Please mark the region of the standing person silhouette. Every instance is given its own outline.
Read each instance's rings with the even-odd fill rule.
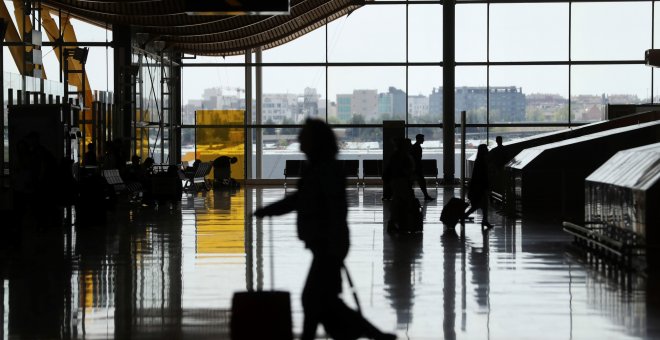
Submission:
[[[477,153],[469,185],[467,196],[470,202],[470,207],[464,215],[464,218],[468,218],[470,214],[478,209],[481,209],[483,216],[481,224],[482,227],[492,228],[493,227],[488,221],[488,198],[490,191],[488,180],[488,166],[487,162],[488,152],[487,144],[480,144],[478,147]]]
[[[347,218],[347,205],[344,174],[336,159],[338,149],[335,136],[328,124],[316,119],[307,119],[298,137],[301,150],[307,157],[308,163],[298,183],[298,190],[279,201],[255,211],[254,215],[260,218],[265,216],[280,215],[293,211],[297,211],[297,235],[314,255],[302,295],[302,302],[304,313],[302,340],[315,339],[317,326],[320,322],[333,339],[355,339],[359,337],[366,337],[374,339],[396,339],[394,335],[381,332],[370,323],[359,313],[349,308],[339,297],[342,287],[341,269],[350,245]]]
[[[504,167],[507,161],[506,152],[504,148],[502,138],[501,136],[496,136],[496,142],[497,146],[488,152],[488,166],[490,182],[491,189],[496,192],[502,194],[504,193],[505,184]]]
[[[414,172],[414,177],[418,183],[422,192],[424,195],[424,201],[431,201],[435,199],[428,194],[427,190],[426,181],[424,177],[422,165],[422,153],[423,155],[421,144],[425,143],[424,142],[424,134],[416,134],[416,142],[412,145],[411,152],[413,157],[415,169]]]

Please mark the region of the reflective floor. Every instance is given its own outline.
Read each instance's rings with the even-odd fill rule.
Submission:
[[[17,229],[3,222],[2,261],[2,339],[72,338],[79,339],[228,339],[232,293],[238,291],[273,288],[291,292],[294,334],[300,334],[302,317],[300,295],[311,257],[296,236],[295,214],[264,220],[253,220],[250,216],[255,207],[277,200],[285,194],[285,188],[256,188],[227,192],[210,192],[184,197],[180,204],[145,207],[120,204],[106,214],[106,222],[72,228],[67,234],[24,221],[38,218],[38,208],[18,223],[27,225]],[[384,208],[380,188],[349,188],[351,243],[347,264],[355,283],[364,315],[382,330],[396,333],[400,339],[648,339],[659,338],[657,278],[621,272],[586,256],[571,246],[571,238],[564,234],[557,222],[509,220],[493,212],[489,218],[496,228],[482,232],[478,213],[474,222],[447,231],[439,221],[443,203],[458,193],[454,188],[430,190],[438,199],[424,205],[425,227],[422,235],[393,237],[383,232]],[[354,306],[351,294],[345,289],[344,300]],[[319,326],[318,337],[324,339],[324,330]]]

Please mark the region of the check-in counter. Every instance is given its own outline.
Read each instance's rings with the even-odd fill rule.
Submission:
[[[502,151],[503,161],[508,162],[520,152],[525,149],[591,134],[612,129],[653,121],[660,120],[660,107],[657,111],[651,111],[628,115],[620,118],[596,122],[572,128],[549,132],[532,136],[522,139],[510,142],[505,139]],[[476,153],[467,159],[466,172],[470,176],[476,157]],[[492,187],[494,192],[501,195],[505,193],[501,191],[506,186],[502,183],[493,183]],[[502,181],[503,177],[492,181]]]
[[[596,232],[603,233],[606,237],[644,248],[648,247],[648,259],[657,258],[657,250],[660,243],[660,143],[648,145],[618,152],[588,176],[585,180],[585,201],[584,210],[586,223],[594,228]]]
[[[613,129],[566,140],[525,149],[508,162],[504,169],[512,199],[507,201],[507,205],[514,204],[517,211],[530,215],[550,216],[559,220],[581,223],[584,221],[584,179],[604,163],[618,151],[660,142],[660,121],[656,121],[637,125]]]

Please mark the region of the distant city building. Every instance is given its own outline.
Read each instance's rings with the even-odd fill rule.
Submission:
[[[336,102],[330,102],[329,101],[328,106],[326,109],[328,117],[337,117],[338,115],[338,107]]]
[[[429,97],[429,111],[430,115],[436,116],[442,114],[443,110],[443,98],[442,87],[437,88],[433,88],[431,93]]]
[[[290,120],[296,119],[299,112],[298,107],[298,94],[290,94],[263,94],[262,99],[262,117],[263,121],[271,121],[276,124],[284,123],[285,119]]]
[[[604,117],[605,107],[607,103],[607,98],[604,93],[601,95],[583,95],[571,96],[571,118],[575,121],[589,121],[600,120]]]
[[[337,94],[336,109],[336,116],[339,120],[344,121],[349,121],[352,116],[353,111],[352,110],[352,94]]]
[[[302,104],[299,100],[299,115],[302,117],[315,117],[319,116],[319,102],[320,96],[314,88],[305,87],[302,99]],[[297,120],[301,120],[300,116]]]
[[[279,93],[265,93],[262,97],[262,122],[270,121],[275,124],[288,123],[300,123],[307,117],[335,117],[341,122],[350,122],[354,115],[361,115],[366,122],[381,119],[405,119],[407,113],[410,117],[437,116],[442,114],[444,104],[442,87],[434,88],[428,96],[422,94],[407,96],[406,91],[390,86],[387,92],[379,93],[374,89],[357,89],[349,94],[338,94],[335,102],[325,102],[315,88],[306,87],[302,94]],[[491,121],[503,122],[532,121],[560,121],[565,119],[569,100],[558,94],[536,93],[525,95],[520,87],[512,86],[486,87],[470,87],[464,86],[455,88],[455,115],[458,120],[460,111],[468,111],[468,119],[472,112],[473,123],[485,121],[485,110],[489,105]],[[194,112],[201,109],[214,110],[245,109],[244,89],[228,87],[216,87],[203,90],[202,99],[192,99],[182,106],[182,121],[186,124],[194,124]],[[628,94],[603,94],[601,95],[578,95],[570,97],[571,119],[578,121],[590,121],[603,119],[606,104],[640,104],[645,102],[636,95]],[[256,101],[252,99],[252,116],[256,117]]]
[[[399,119],[405,119],[406,109],[406,93],[402,90],[398,89],[394,87],[389,87],[388,92],[380,93],[378,95],[378,108],[377,112],[379,116],[386,116],[392,119],[394,118]]]
[[[417,95],[413,96],[408,96],[408,114],[412,117],[417,117],[425,115],[428,115],[429,111],[429,97],[422,95]]]
[[[502,86],[498,87],[455,87],[455,116],[457,120],[461,111],[475,111],[488,108],[487,102],[490,102],[489,109],[492,117],[496,117],[499,121],[523,121],[525,117],[526,100],[521,88],[513,86]],[[439,114],[443,112],[443,96],[442,87],[439,87],[436,91],[435,87],[429,98],[429,112],[432,114]]]
[[[541,109],[552,109],[562,107],[568,105],[568,100],[560,95],[558,94],[535,93],[531,94],[526,94],[526,101],[527,107],[531,107]]]
[[[244,91],[239,88],[231,88],[231,92],[236,90],[237,94],[232,94],[226,93],[222,90],[228,90],[228,88],[209,88],[204,90],[202,97],[202,108],[208,110],[245,109],[245,99],[239,97],[239,93]]]
[[[393,113],[393,97],[391,93],[379,93],[378,96],[378,114],[381,115],[392,115]]]
[[[360,89],[358,90],[354,90],[351,101],[351,106],[352,114],[358,114],[362,116],[367,120],[374,118],[377,118],[378,110],[378,99],[377,90]]]
[[[611,94],[607,96],[607,103],[612,104],[642,104],[643,102],[637,95],[627,94]]]
[[[388,92],[392,98],[392,109],[393,109],[392,113],[393,117],[404,119],[406,112],[406,92],[400,89],[393,87],[389,87]]]

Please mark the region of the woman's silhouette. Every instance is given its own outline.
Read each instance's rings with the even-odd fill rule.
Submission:
[[[344,175],[342,169],[336,160],[338,149],[335,136],[330,127],[321,120],[308,119],[299,134],[300,149],[307,157],[308,163],[298,183],[298,190],[279,201],[255,211],[254,215],[258,217],[284,214],[295,210],[297,214],[297,226],[298,236],[313,255],[313,259],[302,295],[302,301],[304,312],[304,321],[302,339],[315,339],[317,324],[322,323],[326,331],[333,339],[355,339],[359,337],[366,337],[376,339],[395,339],[394,335],[383,333],[377,329],[357,312],[349,308],[339,297],[342,287],[341,269],[349,248],[349,233],[347,219],[347,206]]]
[[[483,216],[481,226],[491,228],[493,227],[488,221],[488,198],[490,190],[488,180],[488,165],[487,163],[488,149],[486,144],[480,144],[478,147],[477,153],[469,185],[467,196],[470,202],[470,207],[463,217],[467,218],[470,214],[478,209],[481,209]]]

